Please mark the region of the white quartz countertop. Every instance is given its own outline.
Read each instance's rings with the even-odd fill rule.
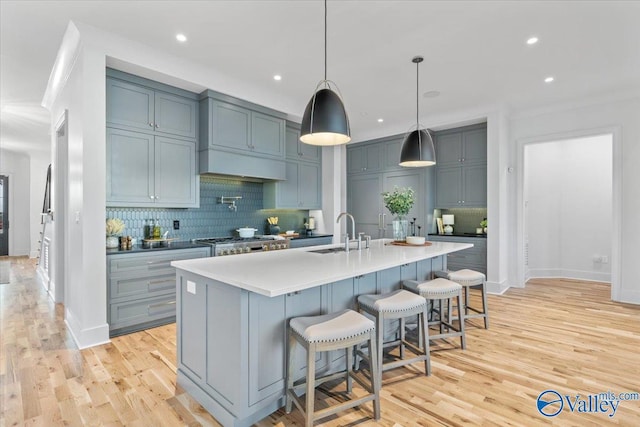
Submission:
[[[311,252],[315,250],[341,246],[333,244],[276,251],[269,251],[231,256],[225,256],[176,261],[170,264],[179,269],[269,297],[274,297],[377,271],[447,254],[472,247],[471,243],[431,242],[431,246],[398,246],[389,244],[389,239],[372,240],[370,249],[356,250],[353,243],[350,252],[340,252],[323,254]]]

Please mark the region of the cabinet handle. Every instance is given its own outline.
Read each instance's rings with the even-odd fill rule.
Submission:
[[[379,231],[382,227],[382,214],[379,214],[378,227]]]
[[[155,128],[160,128],[159,124],[156,123],[155,126]]]
[[[148,197],[152,200],[156,197],[151,195]]]
[[[296,292],[287,293],[286,296],[292,296],[297,295],[301,293],[301,291],[294,291]]]
[[[158,200],[161,198],[158,196],[154,196],[155,199]]]
[[[164,285],[168,284],[173,285],[175,284],[175,280],[156,280],[154,281],[148,281],[148,288],[153,286]]]
[[[150,312],[153,310],[153,309],[165,307],[172,306],[176,304],[176,302],[174,299],[173,301],[169,301],[160,303],[153,304],[148,306],[148,313],[150,314],[154,314]]]
[[[150,122],[147,124],[151,127],[154,127],[154,123]]]

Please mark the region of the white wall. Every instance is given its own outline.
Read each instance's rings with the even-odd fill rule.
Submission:
[[[18,153],[6,150],[0,150],[0,174],[5,175],[9,177],[9,256],[20,256],[29,255],[30,251],[30,201],[29,197],[30,191],[30,163],[29,158],[26,154]]]
[[[544,143],[530,144],[525,147],[525,236],[529,244],[528,277],[566,277],[589,280],[610,281],[610,263],[594,262],[594,256],[611,256],[612,190],[612,135],[599,136]]]
[[[628,99],[612,100],[602,100],[597,103],[586,103],[582,105],[564,106],[520,114],[511,120],[510,132],[511,146],[511,162],[520,166],[524,150],[524,146],[528,143],[607,133],[613,133],[613,206],[620,205],[620,210],[613,210],[612,224],[613,244],[611,250],[611,268],[612,296],[614,300],[640,304],[640,274],[637,268],[637,261],[640,257],[640,229],[637,224],[640,207],[640,167],[640,98],[636,95]],[[514,261],[511,266],[510,281],[517,286],[522,286],[524,274],[518,269],[522,268],[524,227],[522,219],[522,187],[518,184],[515,192],[510,195],[510,211],[516,226],[513,230],[513,236],[510,257]]]

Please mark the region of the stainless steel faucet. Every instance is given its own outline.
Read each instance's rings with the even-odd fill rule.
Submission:
[[[336,223],[340,223],[340,219],[344,216],[348,216],[351,220],[352,228],[352,235],[354,240],[356,239],[355,222],[354,218],[350,213],[346,212],[341,212],[337,218]],[[348,236],[348,224],[346,228],[347,233],[347,237],[345,240],[345,251],[349,252],[349,242],[350,240]]]

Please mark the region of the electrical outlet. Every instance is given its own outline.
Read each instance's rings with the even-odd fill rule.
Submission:
[[[174,220],[173,223],[173,229],[175,230],[179,230],[180,228],[180,221],[178,220]]]
[[[601,257],[601,261],[603,264],[607,264],[609,263],[609,259],[607,255]]]
[[[602,261],[602,257],[598,255],[594,255],[593,258],[593,262],[597,263],[601,263]]]

